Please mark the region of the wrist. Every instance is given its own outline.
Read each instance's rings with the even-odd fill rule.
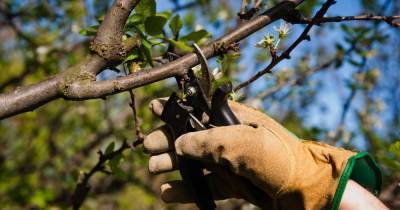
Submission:
[[[362,191],[363,190],[369,193],[372,197],[379,195],[382,179],[381,171],[378,165],[368,153],[362,152],[350,157],[343,172],[340,178],[334,197],[332,206],[332,210],[347,210],[359,209],[361,208],[355,208],[359,205],[353,200],[354,196],[359,196]],[[358,189],[361,188],[362,190]]]
[[[388,208],[376,197],[356,182],[352,180],[349,180],[345,188],[341,202],[339,208],[339,210],[387,210]]]

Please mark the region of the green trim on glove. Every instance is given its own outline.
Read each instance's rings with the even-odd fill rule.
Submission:
[[[344,192],[347,183],[350,178],[377,196],[380,192],[382,181],[382,173],[380,168],[373,158],[366,152],[362,152],[355,155],[351,157],[348,161],[345,169],[339,181],[338,187],[334,196],[332,210],[336,210],[339,208],[340,202]]]

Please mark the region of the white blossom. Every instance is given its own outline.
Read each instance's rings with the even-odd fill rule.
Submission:
[[[268,34],[264,36],[262,40],[258,42],[255,46],[259,48],[267,48],[273,46],[275,41],[275,36],[274,38],[273,34],[268,33]]]
[[[212,74],[215,80],[218,80],[222,78],[223,74],[217,66],[216,69],[215,67],[212,71]]]
[[[274,27],[275,31],[277,31],[279,35],[279,39],[283,39],[288,35],[290,31],[289,24],[285,22],[282,22],[279,27],[278,29],[275,25]]]

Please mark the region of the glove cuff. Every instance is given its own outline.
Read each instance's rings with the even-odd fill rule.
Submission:
[[[351,179],[359,184],[372,193],[376,196],[378,196],[380,192],[381,188],[382,180],[382,173],[380,168],[373,158],[369,154],[365,152],[361,152],[349,158],[349,159],[343,172],[341,177],[340,177],[338,186],[335,193],[332,203],[332,210],[338,210],[340,203],[342,197],[347,183],[349,179]]]

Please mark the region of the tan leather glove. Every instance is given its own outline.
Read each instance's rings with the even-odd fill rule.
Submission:
[[[290,210],[303,209],[329,209],[341,175],[349,158],[356,153],[313,141],[304,141],[299,139],[271,118],[256,110],[238,103],[230,102],[230,107],[243,125],[224,126],[186,134],[178,138],[174,144],[167,127],[163,126],[155,130],[144,139],[144,148],[152,155],[149,161],[149,172],[156,174],[176,170],[177,166],[175,154],[186,157],[200,160],[206,164],[211,172],[207,177],[210,188],[215,199],[242,198],[264,209],[286,209]],[[161,197],[166,202],[179,202],[184,203],[192,201],[191,195],[186,191],[181,181],[174,181],[161,185]],[[149,106],[155,115],[160,116],[165,100],[153,100]]]

